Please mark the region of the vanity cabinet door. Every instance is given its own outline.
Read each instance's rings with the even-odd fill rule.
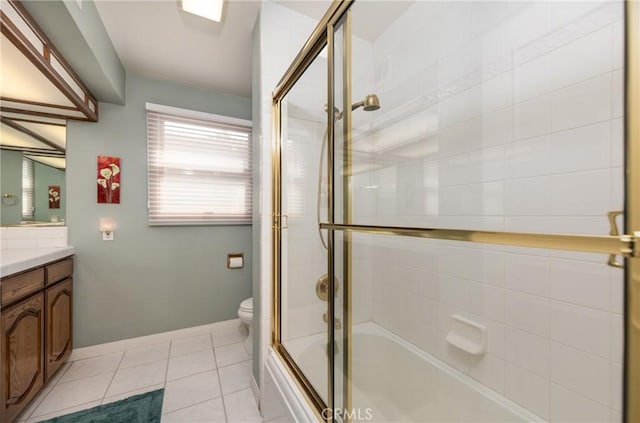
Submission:
[[[71,352],[72,346],[72,279],[69,278],[45,290],[46,316],[46,338],[45,360],[46,376],[45,381],[48,381],[55,373],[67,360]]]
[[[0,416],[0,422],[11,422],[38,392],[44,383],[44,360],[43,353],[44,331],[44,295],[40,293],[2,311],[1,318],[1,335],[2,359],[0,369],[0,389],[1,393]]]

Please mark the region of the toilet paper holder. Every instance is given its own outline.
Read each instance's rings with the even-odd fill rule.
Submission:
[[[244,268],[244,262],[243,253],[231,253],[227,255],[227,268],[232,269]]]

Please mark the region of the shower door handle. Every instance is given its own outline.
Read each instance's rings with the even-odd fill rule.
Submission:
[[[624,212],[620,210],[610,211],[607,213],[610,226],[610,235],[615,236],[619,236],[620,232],[617,225],[616,218],[624,213]],[[607,263],[610,266],[619,268],[623,268],[624,266],[623,262],[618,261],[615,254],[610,254]]]

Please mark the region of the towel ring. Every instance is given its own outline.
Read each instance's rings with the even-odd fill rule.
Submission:
[[[14,194],[8,193],[6,193],[2,195],[2,204],[9,206],[14,206],[18,204],[19,202],[19,197]]]

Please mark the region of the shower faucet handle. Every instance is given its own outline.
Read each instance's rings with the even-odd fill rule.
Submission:
[[[342,329],[342,324],[340,319],[335,317],[334,328],[339,330]],[[329,319],[327,313],[325,313],[327,312],[323,313],[323,321],[326,323],[328,323]]]

